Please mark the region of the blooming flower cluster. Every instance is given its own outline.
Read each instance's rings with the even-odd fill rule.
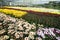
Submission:
[[[44,25],[42,24],[38,24],[36,25],[35,23],[31,24],[29,23],[25,20],[21,18],[20,19],[16,18],[14,18],[5,14],[1,13],[0,14],[0,40],[31,40],[29,39],[36,40],[42,40],[46,38],[46,35],[53,37],[54,37],[53,40],[55,37],[56,40],[60,40],[60,35],[59,37],[60,33],[60,30],[55,28],[44,28]],[[40,28],[37,28],[38,27]],[[57,35],[58,35],[58,36],[57,37]]]
[[[0,9],[0,12],[7,14],[12,15],[16,17],[20,17],[27,14],[27,12],[21,11],[10,9]]]

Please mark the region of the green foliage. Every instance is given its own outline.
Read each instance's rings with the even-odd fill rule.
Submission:
[[[49,3],[41,4],[33,5],[33,7],[44,7],[48,8],[59,9],[60,11],[60,2],[58,1],[50,1]]]
[[[59,28],[60,30],[60,17],[50,16],[40,15],[30,14],[30,13],[26,15],[22,17],[22,18],[26,20],[30,23],[33,24],[31,23],[42,24],[46,27],[50,27]]]
[[[46,4],[42,4],[44,5],[44,7],[50,8],[59,9],[60,11],[60,2],[58,1],[50,1],[50,2]],[[47,6],[47,4],[48,4],[48,5]]]

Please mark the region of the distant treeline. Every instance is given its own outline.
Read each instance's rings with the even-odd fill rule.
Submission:
[[[52,1],[47,4],[42,5],[45,7],[57,9],[60,9],[60,1]]]
[[[33,5],[36,7],[44,7],[49,8],[60,9],[60,1],[50,1],[49,3],[41,4]]]

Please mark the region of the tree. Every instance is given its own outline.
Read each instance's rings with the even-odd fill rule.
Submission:
[[[0,0],[0,7],[2,7],[4,2],[3,0]]]

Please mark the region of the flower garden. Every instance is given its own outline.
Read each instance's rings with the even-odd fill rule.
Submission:
[[[12,8],[24,10],[29,10],[27,11],[31,10],[29,11],[41,12],[47,12],[53,14],[60,14],[60,10],[52,9],[45,8],[41,8],[29,7],[5,7],[8,8]]]
[[[2,8],[0,9],[0,38],[1,40],[60,40],[60,16],[45,15],[43,14],[43,15],[40,15],[40,14],[34,14],[33,11],[36,11],[37,10],[38,12],[43,12],[43,10],[41,9],[42,11],[39,11],[37,9],[31,9],[30,7],[29,9],[25,8],[25,10],[31,11],[31,12],[27,12],[27,11],[21,11],[24,10],[24,8],[21,8],[21,10],[11,9],[9,8],[9,9],[8,8]],[[51,12],[50,10],[49,12],[53,13],[53,14],[58,14],[59,15],[60,11],[58,10]],[[47,11],[44,11],[44,12],[47,12]],[[32,12],[31,10],[33,10]],[[20,9],[19,7],[17,9],[19,8]],[[31,9],[31,10],[30,9]],[[40,9],[39,9],[40,10]],[[45,9],[44,9],[45,10]]]
[[[6,14],[12,15],[16,17],[20,17],[26,14],[27,14],[27,12],[21,11],[14,10],[4,9],[0,9],[0,12],[2,12]],[[17,13],[17,14],[16,15],[16,13]]]

